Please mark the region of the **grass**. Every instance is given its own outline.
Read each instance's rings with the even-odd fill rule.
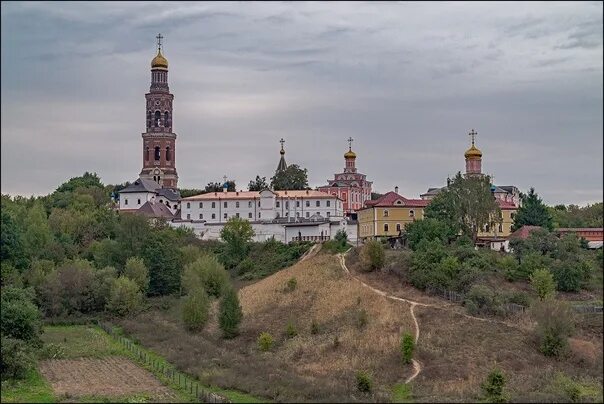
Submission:
[[[411,395],[411,388],[409,384],[401,383],[395,385],[392,389],[392,403],[408,403],[412,402]]]
[[[1,392],[1,397],[0,401],[3,403],[53,403],[57,401],[51,387],[37,369],[30,370],[25,378],[21,380],[12,380],[2,381]]]
[[[125,352],[124,348],[108,337],[107,334],[96,326],[49,326],[45,327],[42,337],[45,346],[51,344],[58,347],[57,351],[60,352],[60,358],[69,359],[85,357],[88,358],[101,358],[115,355],[124,356]]]

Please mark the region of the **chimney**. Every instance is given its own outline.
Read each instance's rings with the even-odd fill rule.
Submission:
[[[398,190],[399,190],[398,186],[395,186],[394,192],[398,194]]]

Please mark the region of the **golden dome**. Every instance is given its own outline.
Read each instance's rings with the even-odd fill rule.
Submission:
[[[477,149],[473,143],[472,145],[464,154],[466,159],[471,158],[480,158],[482,157],[482,153],[478,148]]]
[[[166,58],[161,54],[161,51],[158,51],[158,53],[153,59],[151,63],[151,67],[154,68],[168,68],[168,62]]]
[[[350,150],[344,154],[344,157],[347,158],[356,158],[356,154],[351,150]]]

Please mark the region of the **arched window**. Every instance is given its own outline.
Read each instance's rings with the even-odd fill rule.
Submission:
[[[154,149],[154,158],[156,161],[160,160],[160,148],[161,147],[157,146]]]
[[[170,126],[169,123],[169,115],[168,111],[165,111],[164,116],[164,125],[165,127],[169,127]]]
[[[171,159],[171,153],[170,148],[168,145],[166,148],[166,161],[170,161]]]
[[[155,111],[155,127],[159,127],[160,122],[161,118],[161,114],[160,111]]]
[[[416,216],[415,215],[415,214],[414,210],[410,210],[409,212],[409,216],[412,217]]]
[[[149,159],[149,149],[148,145],[145,149],[145,160],[148,161]]]
[[[386,222],[384,225],[384,231],[386,234],[389,230],[389,226]]]
[[[383,216],[386,217],[390,216],[389,215],[389,211],[388,210],[384,210],[383,212]]]
[[[149,110],[147,114],[147,125],[149,128],[152,124],[152,112]]]
[[[399,232],[401,231],[401,225],[402,224],[398,223],[396,225],[396,231]]]

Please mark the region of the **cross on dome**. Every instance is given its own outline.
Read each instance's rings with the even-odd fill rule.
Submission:
[[[354,139],[351,137],[348,138],[349,147],[349,151],[351,150],[351,146]]]
[[[161,51],[162,45],[162,41],[163,37],[160,32],[157,36],[156,35],[157,41],[158,51]]]
[[[472,145],[473,147],[475,143],[475,136],[478,134],[473,128],[469,134],[470,137],[471,135],[471,139]]]

